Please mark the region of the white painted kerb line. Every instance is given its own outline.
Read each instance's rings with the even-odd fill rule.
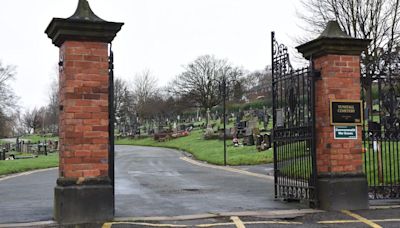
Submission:
[[[44,172],[46,171],[55,170],[59,168],[57,167],[54,168],[44,169],[37,170],[15,174],[3,177],[4,178],[0,178],[0,182],[3,181],[14,178],[24,176],[30,175],[35,173]]]
[[[273,181],[274,179],[274,177],[272,176],[256,173],[251,172],[234,168],[230,167],[224,167],[208,164],[202,163],[186,157],[180,157],[181,160],[188,162],[195,165],[204,167],[222,170],[226,171],[233,172],[245,175],[261,178]]]

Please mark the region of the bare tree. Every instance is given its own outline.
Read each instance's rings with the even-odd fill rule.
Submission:
[[[12,131],[14,122],[12,116],[17,110],[18,112],[17,98],[14,92],[9,84],[9,82],[13,80],[16,72],[14,66],[7,65],[3,65],[0,60],[0,129],[0,136],[8,136],[12,135]]]
[[[372,39],[369,51],[369,55],[376,55],[379,48],[385,47],[390,49],[399,43],[400,28],[399,0],[302,0],[304,8],[300,16],[306,23],[305,30],[315,35],[320,33],[325,27],[328,20],[336,20],[344,31],[350,36],[363,39]]]
[[[242,83],[245,91],[246,97],[251,100],[257,99],[259,97],[265,97],[268,99],[272,98],[271,97],[272,87],[271,88],[272,82],[272,73],[270,67],[268,67],[263,70],[259,70],[251,72],[250,72],[242,79]]]
[[[31,110],[29,110],[29,109],[25,111],[22,118],[22,122],[25,128],[26,133],[30,134],[33,133],[39,133],[42,125],[43,125],[43,118],[42,120],[43,112],[44,108],[39,108],[41,109],[35,108]],[[42,109],[42,113],[41,111]]]
[[[372,112],[372,103],[373,78],[381,56],[387,53],[395,52],[400,43],[400,0],[302,0],[304,7],[303,13],[299,15],[306,23],[306,31],[310,32],[314,36],[322,30],[326,25],[327,21],[332,20],[336,20],[344,31],[349,35],[358,38],[372,40],[368,48],[362,55],[362,80],[367,102],[370,112]]]
[[[215,106],[221,102],[220,88],[224,78],[229,82],[232,82],[242,75],[242,70],[229,64],[227,60],[219,59],[209,55],[205,55],[199,57],[191,63],[185,66],[185,71],[179,75],[177,77],[172,83],[170,87],[174,94],[182,98],[189,100],[192,107],[197,107],[201,108],[205,111]],[[229,85],[234,85],[234,82]]]
[[[140,73],[135,75],[133,86],[133,95],[138,106],[144,105],[149,98],[156,94],[158,90],[157,85],[157,81],[155,77],[151,74],[150,70],[144,70],[144,71]]]
[[[135,75],[132,90],[132,99],[134,107],[136,113],[139,118],[139,122],[143,122],[147,119],[152,118],[149,114],[149,104],[153,104],[154,99],[153,98],[157,95],[159,90],[157,85],[157,81],[155,77],[151,73],[149,70],[144,70],[144,71]]]
[[[15,73],[15,67],[10,65],[4,66],[0,61],[0,111],[5,112],[6,112],[10,110],[14,110],[16,106],[15,101],[16,101],[16,97],[13,91],[9,85],[9,82],[14,79]]]
[[[136,117],[134,109],[134,103],[133,98],[132,91],[130,91],[128,87],[128,83],[124,80],[120,78],[116,78],[114,85],[114,106],[116,126],[119,132],[125,134],[133,131],[132,126],[132,120]]]
[[[2,135],[5,136],[20,136],[25,134],[24,126],[23,126],[21,117],[22,118],[21,114],[19,110],[18,110],[12,114],[9,122],[7,123],[11,124],[9,126],[13,129],[9,129],[9,131],[5,132],[9,135]],[[12,135],[9,134],[11,133]],[[1,127],[1,123],[0,125]]]
[[[3,116],[2,112],[1,114],[0,112],[0,136],[1,138],[8,137],[12,136],[13,132],[13,130],[14,126],[15,126],[12,118],[8,116]]]
[[[25,110],[25,111],[22,117],[22,123],[24,127],[25,131],[25,133],[30,134],[32,131],[33,121],[33,117],[31,112],[29,111],[31,110]]]
[[[128,92],[128,87],[126,81],[120,78],[116,78],[114,82],[114,109],[116,113],[116,116],[118,116],[119,111],[120,113],[121,106],[122,106],[124,102],[124,98]]]
[[[49,102],[46,109],[45,120],[46,125],[48,131],[54,134],[58,134],[58,128],[59,108],[59,86],[58,77],[56,77],[53,81],[50,86],[49,95]]]

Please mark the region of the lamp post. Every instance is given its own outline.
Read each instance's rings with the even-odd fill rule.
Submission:
[[[223,88],[223,121],[224,121],[223,124],[224,128],[223,126],[224,133],[223,131],[224,150],[224,166],[228,165],[227,164],[226,143],[226,76],[224,75],[222,80]]]
[[[226,137],[227,139],[226,130],[226,108],[227,90],[227,84],[232,83],[230,82],[235,82],[236,80],[232,78],[231,80],[227,81],[227,78],[225,74],[222,77],[222,81],[220,81],[220,90],[222,91],[223,105],[223,131],[224,151],[224,166],[228,165],[227,164],[227,154]]]

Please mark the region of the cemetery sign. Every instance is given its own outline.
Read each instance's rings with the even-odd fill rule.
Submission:
[[[334,126],[334,138],[337,139],[357,139],[357,127],[355,126]]]
[[[330,115],[331,125],[340,126],[351,126],[362,125],[363,110],[362,109],[362,101],[360,100],[331,100],[330,103]]]

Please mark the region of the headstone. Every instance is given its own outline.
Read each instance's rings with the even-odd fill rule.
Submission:
[[[211,121],[210,110],[208,107],[207,112],[207,128],[211,128]]]
[[[177,124],[175,121],[173,124],[173,132],[176,133],[177,131]]]
[[[248,122],[248,128],[251,129],[258,128],[258,118],[254,118]]]

